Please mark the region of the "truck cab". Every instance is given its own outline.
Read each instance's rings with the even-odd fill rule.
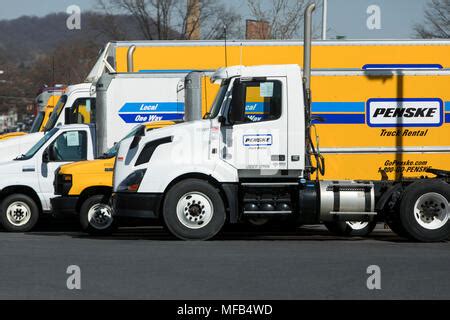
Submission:
[[[2,178],[0,184],[0,195],[1,199],[0,218],[1,225],[8,231],[22,232],[31,230],[35,226],[41,214],[49,214],[51,210],[50,198],[54,197],[54,179],[56,170],[62,165],[75,161],[95,159],[93,141],[95,136],[93,127],[89,125],[71,125],[69,126],[59,126],[47,131],[27,152],[10,161],[5,161],[0,164],[0,174]]]
[[[89,82],[77,85],[69,86],[61,97],[56,105],[53,109],[43,131],[36,132],[11,138],[6,140],[0,140],[0,161],[12,160],[17,156],[26,152],[43,137],[44,131],[48,131],[57,126],[76,123],[90,123],[95,114],[95,90]]]
[[[57,171],[55,178],[55,194],[59,197],[51,198],[52,207],[55,213],[78,215],[83,229],[87,232],[98,235],[111,233],[114,229],[115,225],[113,222],[111,208],[109,204],[110,196],[112,192],[113,172],[119,142],[98,158],[94,160],[83,161],[62,165]],[[172,121],[159,121],[136,126],[124,139],[139,137],[142,131],[148,132],[152,130],[166,127],[176,124]]]
[[[191,229],[202,238],[207,236],[201,225],[220,226],[225,220],[224,215],[216,221],[211,214],[214,200],[219,202],[223,213],[227,212],[227,220],[235,223],[242,220],[244,187],[255,185],[261,186],[261,194],[254,194],[258,198],[267,193],[278,199],[288,199],[275,204],[272,210],[265,210],[265,214],[289,215],[293,210],[291,201],[292,187],[298,184],[299,179],[305,175],[305,129],[303,96],[299,86],[302,80],[300,68],[296,65],[248,67],[239,66],[218,70],[211,79],[222,84],[209,113],[203,120],[185,123],[147,133],[136,146],[130,138],[120,144],[114,175],[114,212],[119,216],[157,218],[163,218],[165,209],[180,216],[180,224],[173,228]],[[196,211],[200,210],[197,217],[181,214],[177,208],[164,209],[170,204],[190,206],[193,202],[200,204]],[[186,188],[185,199],[171,199],[171,191],[183,192]],[[188,191],[189,185],[198,186],[201,191],[197,194]],[[220,187],[220,195],[204,197],[208,193]],[[173,232],[182,238],[187,236]]]

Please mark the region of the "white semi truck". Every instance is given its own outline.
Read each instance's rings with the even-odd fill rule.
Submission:
[[[328,112],[324,118],[311,115],[311,17],[316,5],[310,4],[305,13],[304,71],[298,65],[241,66],[225,68],[213,75],[213,80],[221,82],[221,88],[211,109],[204,120],[175,125],[123,140],[118,151],[114,174],[113,208],[116,216],[156,218],[163,221],[172,234],[181,239],[190,240],[204,240],[215,236],[226,223],[237,223],[250,216],[288,216],[299,224],[312,224],[323,223],[332,228],[348,221],[386,221],[396,233],[418,241],[442,241],[450,236],[450,177],[448,136],[443,136],[450,121],[440,98],[418,97],[414,99],[401,97],[374,98],[362,104],[363,111],[349,110],[360,105],[346,102],[343,116]],[[395,145],[391,147],[383,139],[385,146],[328,149],[329,155],[324,156],[318,145],[319,137],[314,135],[315,123],[350,123],[350,119],[359,123],[347,128],[360,135],[367,127],[368,137],[392,135]],[[366,172],[350,180],[321,179],[325,174],[325,157],[347,166],[347,176],[359,171],[358,164]],[[253,121],[246,113],[246,101],[256,93],[263,99],[260,121]],[[393,157],[393,171],[399,173],[398,178],[390,179],[390,162],[385,160],[386,167],[375,168],[381,179],[365,178],[375,170],[371,159],[381,156]],[[411,146],[417,137],[429,135],[445,146]],[[410,165],[408,160],[402,161],[403,154],[420,158]],[[443,167],[418,166],[433,160]],[[409,72],[426,80],[427,74],[418,70]],[[370,80],[375,82],[384,71],[371,73]],[[410,171],[418,173],[412,178],[406,178],[400,173]],[[442,70],[440,76],[444,82],[450,71]],[[406,87],[406,91],[398,94],[419,94]],[[347,135],[344,141],[364,139]],[[339,136],[343,133],[336,131],[333,135]],[[439,87],[447,87],[440,82]]]

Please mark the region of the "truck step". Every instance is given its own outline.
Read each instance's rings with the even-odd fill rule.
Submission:
[[[339,212],[331,211],[330,214],[333,215],[365,215],[373,216],[377,215],[377,212]]]
[[[287,215],[292,214],[292,211],[244,211],[244,214],[247,215]]]

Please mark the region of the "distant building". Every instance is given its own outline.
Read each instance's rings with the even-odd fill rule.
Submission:
[[[262,20],[246,20],[246,39],[251,40],[259,40],[270,39],[271,37],[271,26],[269,22]]]
[[[187,7],[189,12],[188,13],[186,27],[186,38],[189,40],[200,40],[201,34],[200,26],[201,12],[200,0],[187,0]]]
[[[0,117],[0,130],[1,132],[8,131],[15,128],[17,124],[18,120],[18,114],[16,109],[12,109],[7,113],[1,114]]]

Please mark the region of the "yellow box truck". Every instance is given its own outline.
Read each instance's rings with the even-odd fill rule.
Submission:
[[[79,216],[81,227],[87,232],[93,234],[101,234],[110,233],[115,227],[112,217],[112,212],[109,201],[112,190],[113,171],[118,144],[117,144],[96,160],[92,160],[76,162],[64,165],[59,168],[55,177],[55,194],[60,196],[52,199],[53,210],[59,214],[74,214]],[[176,123],[172,121],[160,121],[145,124],[138,126],[128,134],[125,138],[131,137],[137,135],[143,130],[147,132],[156,129],[172,125]]]
[[[225,224],[239,223],[250,217],[288,217],[296,225],[323,223],[332,230],[341,228],[347,221],[386,222],[398,233],[416,241],[429,242],[446,241],[450,235],[450,165],[449,104],[450,71],[389,66],[375,65],[360,71],[327,70],[311,75],[312,13],[316,6],[312,2],[305,11],[305,29],[304,68],[294,65],[237,66],[220,69],[211,78],[220,83],[221,88],[208,116],[202,120],[172,126],[149,132],[137,142],[130,138],[122,141],[117,152],[112,200],[115,217],[144,217],[162,220],[172,235],[184,240],[207,240],[218,234]],[[260,116],[249,117],[248,103],[256,106],[251,111]],[[260,98],[255,104],[255,90]]]
[[[341,109],[332,107],[353,102],[347,90],[347,97],[342,94],[341,88],[355,85],[365,87],[369,83],[364,74],[374,73],[373,69],[384,69],[388,73],[399,69],[416,70],[439,70],[450,65],[450,58],[447,54],[450,46],[450,41],[316,41],[312,47],[314,58],[311,64],[315,67],[313,87],[320,87],[312,111],[328,121],[337,116]],[[220,41],[140,41],[136,42],[116,42],[108,44],[88,79],[103,72],[125,72],[129,71],[142,73],[167,72],[185,72],[196,69],[211,70],[226,64],[293,63],[298,63],[303,57],[301,48],[304,44],[297,41],[232,41],[227,44],[226,55],[224,43]],[[78,184],[85,179],[76,178],[89,172],[96,175],[96,180],[103,182],[99,185],[109,191],[112,183],[110,174],[101,168],[102,162],[97,163],[90,169],[90,161],[61,167],[58,177],[60,182],[69,177],[75,182],[70,195],[69,190],[61,189],[59,193],[64,196],[80,196],[83,190],[89,190],[90,180],[86,180],[87,184]],[[204,77],[202,89],[202,103],[208,107],[212,104],[219,86],[210,84],[209,79]],[[248,116],[257,120],[261,118],[261,114],[258,110],[258,101],[254,100],[247,105]],[[337,145],[325,139],[321,146],[326,157],[333,157]],[[325,127],[331,130],[347,130],[342,126],[327,123],[327,125],[318,125],[321,131]],[[359,109],[342,112],[350,117],[357,112],[364,112],[359,104]],[[384,78],[390,85],[398,78],[395,74]],[[336,76],[324,69],[346,68],[346,72],[336,70]],[[386,88],[381,89],[380,95],[393,95]],[[157,110],[154,114],[163,115],[165,110]],[[145,116],[153,113],[145,112]],[[320,69],[325,73],[321,76]],[[93,183],[92,188],[98,187]],[[109,161],[106,165],[113,165]],[[81,206],[77,205],[78,212]],[[329,172],[333,172],[331,167]]]
[[[276,40],[266,41],[236,40],[228,41],[226,47],[224,41],[155,41],[113,42],[108,45],[108,53],[112,58],[116,72],[126,72],[130,70],[137,72],[141,72],[157,70],[210,70],[229,65],[292,64],[299,64],[303,58],[303,42],[292,40]],[[450,66],[450,58],[448,54],[450,45],[450,40],[394,40],[384,41],[364,40],[360,41],[347,40],[343,41],[312,41],[312,53],[314,57],[312,64],[312,69],[322,69],[351,68],[362,69],[368,67],[372,64],[398,64],[433,65],[437,68]]]

